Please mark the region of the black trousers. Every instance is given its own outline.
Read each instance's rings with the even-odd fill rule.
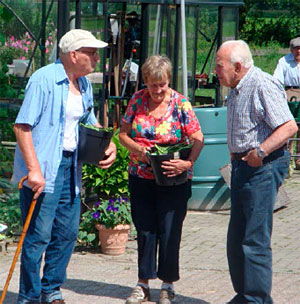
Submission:
[[[179,252],[183,222],[186,215],[188,199],[191,197],[191,181],[175,186],[160,186],[156,185],[154,180],[145,179],[137,177],[130,176],[129,181],[130,197],[133,221],[137,231],[138,253],[138,275],[139,279],[154,279],[158,277],[161,281],[172,282],[179,280]],[[157,251],[158,253],[158,263],[157,260]]]

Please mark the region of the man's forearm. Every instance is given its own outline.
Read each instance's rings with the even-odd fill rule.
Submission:
[[[18,144],[19,147],[21,151],[26,165],[28,169],[28,171],[40,171],[40,167],[34,148],[30,126],[25,124],[15,124],[14,126],[14,130]]]
[[[284,145],[288,140],[290,138],[292,138],[299,128],[294,120],[290,120],[277,128],[260,146],[260,147],[264,152],[267,155],[271,154],[270,153]]]

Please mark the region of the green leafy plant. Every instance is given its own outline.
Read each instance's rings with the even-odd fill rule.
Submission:
[[[4,224],[8,226],[7,233],[6,231],[7,236],[12,236],[17,232],[22,231],[21,212],[19,206],[19,194],[17,190],[12,186],[10,186],[9,192],[5,193],[5,192],[0,195],[0,223]],[[3,187],[3,183],[1,181],[0,186],[2,185]]]
[[[153,155],[166,155],[166,154],[178,152],[184,149],[187,149],[192,147],[192,144],[178,143],[178,144],[166,146],[162,146],[155,144],[155,145],[152,149],[150,154]]]
[[[118,197],[118,198],[101,201],[98,201],[91,210],[89,210],[93,218],[93,222],[96,224],[103,224],[107,228],[113,228],[120,224],[132,224],[130,204],[128,198],[124,198]]]
[[[113,130],[113,128],[112,127],[104,128],[100,128],[93,125],[88,125],[81,123],[79,124],[89,129],[95,130],[101,132],[112,132]]]
[[[96,246],[98,243],[98,234],[95,225],[100,224],[105,225],[106,228],[113,228],[120,224],[127,224],[131,225],[132,223],[130,204],[127,198],[123,198],[120,197],[96,202],[92,208],[82,214],[78,237],[80,243],[90,244]]]
[[[11,98],[12,98],[16,97],[17,93],[17,90],[12,87],[12,82],[13,84],[15,80],[15,76],[11,75],[7,75],[8,69],[7,65],[4,64],[0,69],[0,97]]]
[[[96,195],[98,199],[107,199],[121,196],[124,197],[129,197],[128,182],[128,173],[127,171],[129,159],[129,154],[128,150],[119,143],[118,135],[119,131],[116,131],[112,138],[112,140],[115,144],[117,148],[117,156],[115,161],[111,167],[104,170],[96,166],[92,165],[83,165],[82,176],[83,184],[85,191],[85,195],[88,196],[92,194]]]
[[[88,245],[97,246],[98,242],[98,233],[95,227],[95,223],[98,222],[91,214],[98,211],[96,209],[98,203],[90,208],[87,204],[88,198],[94,196],[97,201],[103,202],[101,209],[102,208],[109,203],[110,199],[114,199],[119,197],[123,197],[123,201],[129,196],[128,183],[128,171],[127,173],[129,158],[129,151],[119,143],[119,139],[118,137],[119,131],[116,131],[111,140],[116,144],[117,152],[116,160],[110,168],[104,170],[93,165],[89,165],[85,164],[82,171],[83,189],[84,196],[82,200],[87,202],[86,204],[89,209],[81,215],[81,218],[78,237],[78,243],[86,246]],[[130,214],[129,209],[129,202],[121,206],[126,206],[127,209],[125,218],[128,218]],[[116,208],[119,203],[117,201],[114,206]],[[112,220],[112,222],[116,223],[117,219]],[[120,213],[122,210],[125,207],[121,207]],[[108,218],[105,222],[108,224]]]

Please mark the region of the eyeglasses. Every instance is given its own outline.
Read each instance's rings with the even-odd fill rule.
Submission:
[[[94,56],[99,56],[98,51],[98,50],[93,51],[81,50],[74,50],[77,52],[83,53],[88,55],[89,56],[96,57]]]

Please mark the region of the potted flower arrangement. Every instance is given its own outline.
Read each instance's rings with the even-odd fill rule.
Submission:
[[[82,217],[86,219],[85,222],[96,228],[99,232],[98,236],[101,246],[101,250],[103,254],[118,255],[124,253],[127,240],[128,240],[128,234],[132,221],[130,208],[130,204],[127,198],[118,197],[118,198],[99,201],[94,204],[94,206],[84,213]]]

